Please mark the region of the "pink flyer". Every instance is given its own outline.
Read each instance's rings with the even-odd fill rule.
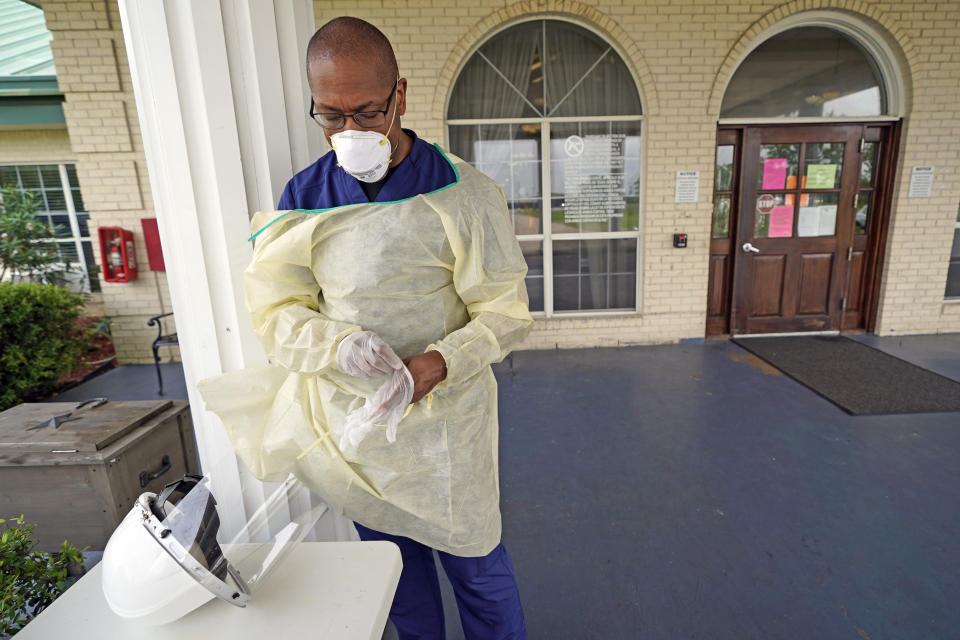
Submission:
[[[784,189],[786,184],[787,159],[783,158],[772,158],[764,160],[764,165],[762,183],[762,190],[775,190]]]
[[[792,234],[792,227],[794,210],[793,206],[778,206],[773,208],[770,214],[770,219],[768,237],[790,237]]]

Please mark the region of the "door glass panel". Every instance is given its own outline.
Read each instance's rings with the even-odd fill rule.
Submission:
[[[718,145],[716,151],[715,191],[730,191],[732,187],[734,145]]]
[[[805,173],[801,187],[808,189],[832,189],[839,188],[841,177],[844,148],[844,143],[811,143],[806,145],[804,161],[805,167]]]
[[[793,204],[793,194],[758,194],[754,223],[754,238],[787,237],[792,236]]]
[[[774,190],[795,189],[796,185],[799,151],[799,144],[764,144],[760,146],[759,172],[757,188],[767,191]]]
[[[715,198],[712,225],[712,238],[725,238],[729,237],[729,224],[731,201],[731,195],[717,195]]]
[[[554,234],[586,232],[635,231],[639,229],[640,135],[641,122],[615,122],[556,123],[551,125],[550,172],[552,203],[552,230]]]
[[[951,254],[951,258],[948,269],[948,273],[945,297],[951,298],[960,297],[960,228],[954,231],[954,240]],[[958,221],[960,221],[960,215],[958,215]]]
[[[801,193],[797,230],[798,237],[813,237],[834,236],[836,229],[837,205],[839,197],[839,193]]]
[[[862,191],[858,193],[855,215],[855,233],[861,235],[866,234],[869,221],[871,200],[872,198],[872,191]]]
[[[864,146],[861,162],[860,183],[860,187],[869,187],[873,185],[875,173],[875,168],[877,147],[877,143],[873,142],[866,142]]]

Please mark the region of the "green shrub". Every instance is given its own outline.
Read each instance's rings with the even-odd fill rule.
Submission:
[[[65,591],[68,586],[68,574],[72,566],[82,568],[84,562],[80,550],[64,541],[58,553],[34,552],[32,536],[36,525],[24,523],[23,515],[8,521],[0,519],[2,530],[0,534],[0,637],[6,637],[17,632]]]
[[[81,356],[90,346],[90,336],[79,330],[76,321],[83,309],[83,298],[59,286],[31,283],[12,284],[4,283],[0,285],[0,410],[14,406],[29,396],[41,395],[53,389],[61,375],[75,367]]]

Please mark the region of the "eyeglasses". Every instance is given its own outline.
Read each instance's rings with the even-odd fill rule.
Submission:
[[[332,113],[314,113],[314,105],[312,97],[309,114],[316,123],[326,129],[336,130],[344,127],[347,117],[351,117],[358,126],[365,128],[373,128],[381,126],[386,123],[386,117],[398,83],[397,79],[387,100],[385,108],[381,110],[358,112],[352,114]]]

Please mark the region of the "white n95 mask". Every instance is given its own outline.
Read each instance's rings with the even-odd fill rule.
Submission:
[[[392,148],[389,139],[379,132],[349,130],[332,135],[330,139],[337,158],[338,164],[350,175],[361,181],[370,183],[378,181],[383,178],[387,171],[392,157]]]

